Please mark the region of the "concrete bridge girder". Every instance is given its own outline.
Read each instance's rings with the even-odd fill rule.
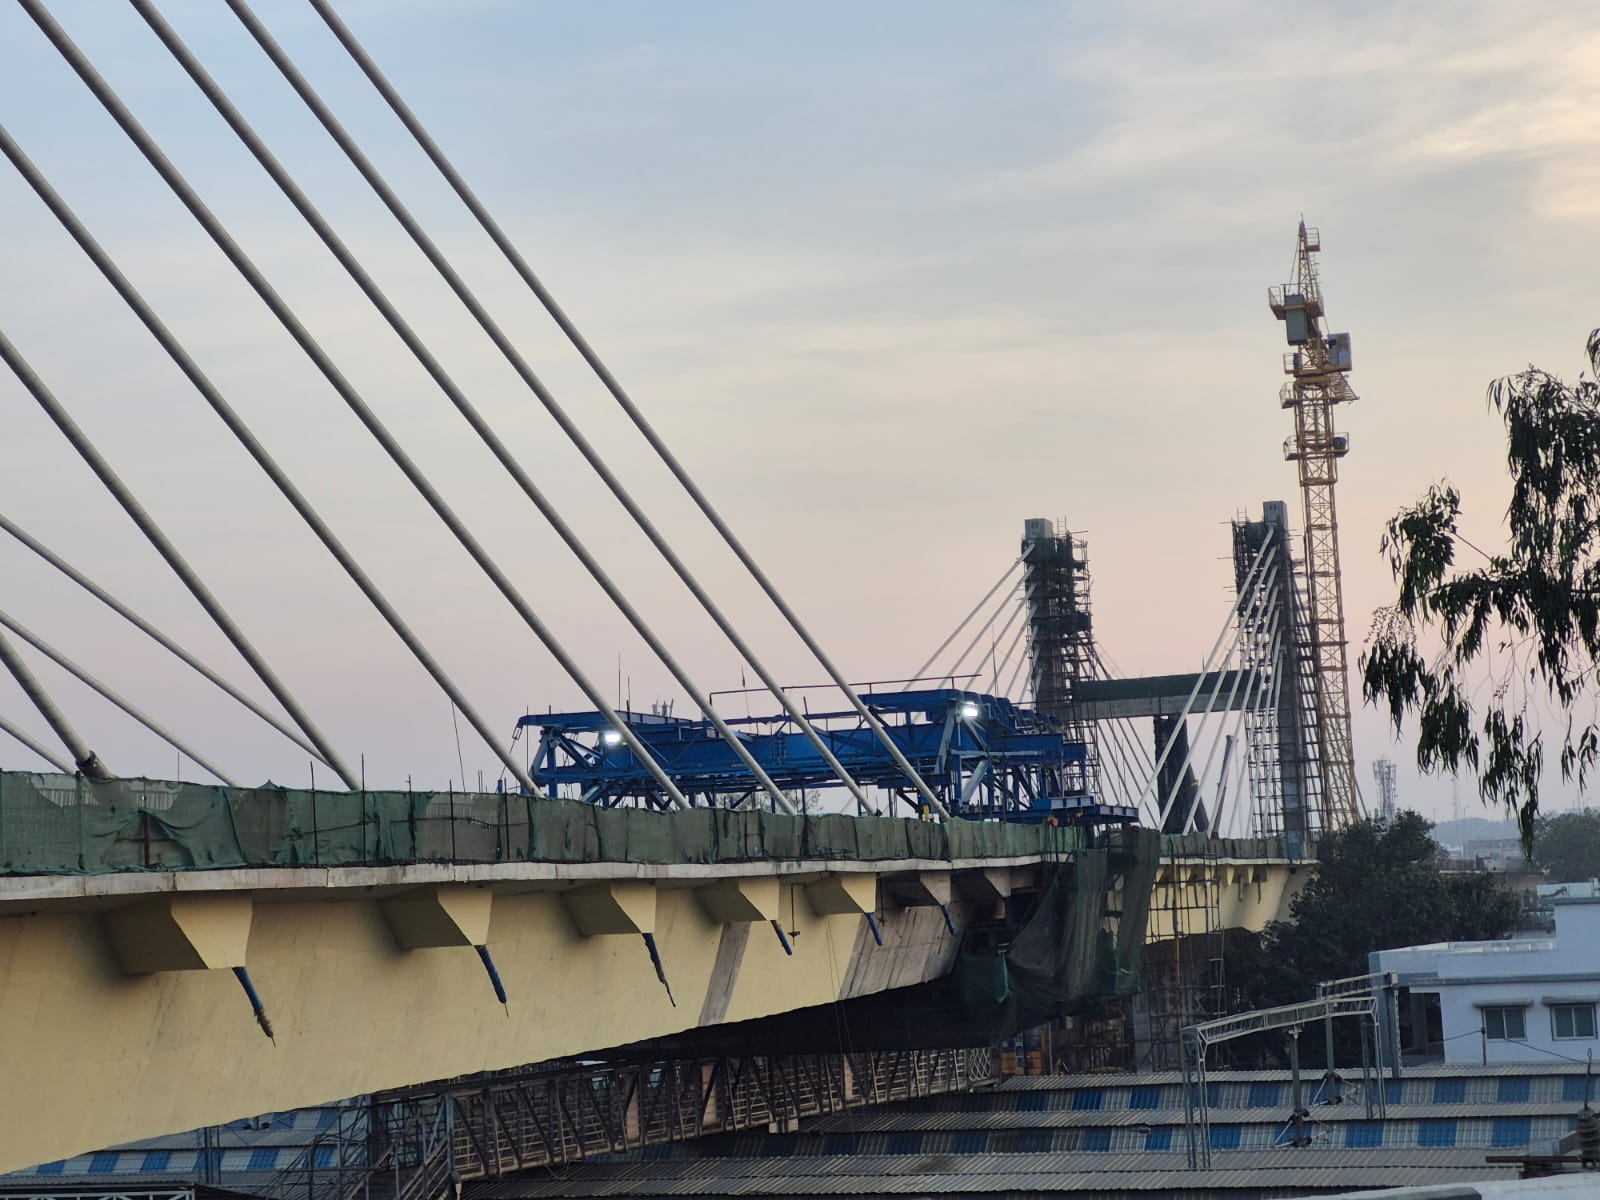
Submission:
[[[222,870],[10,878],[0,882],[0,1073],[0,1172],[151,1136],[438,1079],[576,1055],[716,1024],[758,1018],[938,979],[953,969],[963,927],[992,912],[999,893],[1035,886],[1043,861],[1035,858],[962,862],[757,862],[716,866],[540,863]],[[1285,902],[1286,864],[1270,864],[1264,880],[1234,883],[1226,919],[1256,922]],[[231,970],[247,964],[276,1030],[276,1045],[261,1035]],[[509,1002],[498,1004],[473,946],[491,945]],[[673,998],[669,1000],[639,934],[652,933]],[[753,927],[777,918],[791,950]],[[101,1100],[85,1107],[84,1086],[93,1080]],[[876,916],[881,947],[865,915]]]

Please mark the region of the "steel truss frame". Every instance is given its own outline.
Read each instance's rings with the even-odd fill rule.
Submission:
[[[862,694],[890,737],[951,814],[974,817],[1047,812],[1058,799],[1069,768],[1081,770],[1087,748],[1064,733],[1060,721],[996,696],[954,688]],[[519,720],[519,731],[538,728],[540,739],[531,774],[548,792],[611,807],[627,804],[665,807],[669,800],[629,748],[608,732],[608,720],[598,712],[532,714]],[[754,778],[702,721],[655,713],[622,712],[621,717],[692,804],[733,808],[758,797]],[[730,719],[754,759],[790,795],[838,785],[838,777],[786,715]],[[918,798],[906,789],[904,773],[854,711],[810,713],[811,725],[859,783],[880,788],[914,806]]]
[[[988,1049],[870,1050],[860,1053],[729,1057],[531,1069],[375,1095],[310,1146],[272,1194],[270,1200],[443,1200],[462,1183],[716,1134],[749,1130],[792,1131],[801,1119],[843,1110],[969,1090],[996,1082]]]
[[[1393,986],[1393,974],[1377,974],[1319,983],[1317,999],[1235,1015],[1186,1027],[1182,1032],[1183,1047],[1182,1064],[1186,1111],[1186,1140],[1190,1167],[1211,1167],[1210,1099],[1206,1058],[1210,1046],[1254,1034],[1283,1029],[1289,1033],[1292,1090],[1290,1124],[1295,1133],[1288,1144],[1305,1145],[1304,1124],[1310,1112],[1304,1105],[1298,1053],[1299,1037],[1305,1026],[1320,1020],[1324,1025],[1332,1074],[1332,1022],[1342,1017],[1360,1020],[1362,1087],[1368,1119],[1386,1119],[1386,1100],[1381,1083],[1382,1068],[1376,1063],[1376,1053],[1383,1043],[1384,989]]]

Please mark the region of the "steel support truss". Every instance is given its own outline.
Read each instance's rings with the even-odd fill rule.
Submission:
[[[995,1082],[988,1049],[943,1049],[675,1060],[518,1071],[377,1095],[347,1110],[347,1116],[310,1146],[271,1194],[271,1200],[443,1200],[462,1183],[716,1134],[752,1130],[791,1131],[801,1119],[856,1108],[968,1090]]]
[[[1381,1082],[1382,1070],[1376,1060],[1384,1043],[1385,995],[1395,985],[1392,973],[1353,977],[1319,984],[1316,1000],[1245,1013],[1185,1027],[1182,1031],[1182,1063],[1186,1113],[1186,1141],[1190,1167],[1211,1167],[1210,1089],[1207,1074],[1207,1051],[1213,1045],[1260,1033],[1283,1029],[1288,1034],[1291,1069],[1291,1109],[1287,1145],[1302,1146],[1310,1143],[1304,1129],[1310,1111],[1305,1107],[1298,1055],[1299,1037],[1308,1023],[1323,1022],[1328,1050],[1328,1077],[1332,1079],[1332,1022],[1339,1018],[1356,1018],[1360,1022],[1362,1089],[1368,1119],[1386,1119],[1386,1099]]]
[[[1087,747],[1066,734],[1059,719],[1015,705],[1007,698],[954,688],[862,693],[863,700],[949,813],[969,817],[1003,817],[1130,823],[1138,816],[1131,807],[1093,804],[1069,789],[1082,772]],[[611,733],[603,713],[575,712],[528,715],[519,720],[519,734],[539,730],[531,775],[550,795],[582,800],[608,807],[633,804],[663,808],[666,799],[632,751]],[[695,806],[738,807],[761,800],[753,777],[701,720],[626,711],[620,714],[664,771]],[[839,779],[785,714],[730,719],[753,757],[790,796],[837,786]],[[810,713],[813,727],[856,780],[915,807],[919,797],[907,788],[902,770],[853,710]]]

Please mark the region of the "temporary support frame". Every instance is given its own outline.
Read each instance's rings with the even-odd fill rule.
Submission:
[[[1166,879],[1162,905],[1152,908],[1151,921],[1166,937],[1146,947],[1142,986],[1138,995],[1142,1015],[1140,1067],[1153,1070],[1169,1070],[1179,1065],[1182,1055],[1182,1031],[1194,1019],[1215,1017],[1227,1009],[1219,861],[1218,854],[1176,852],[1164,859]]]
[[[996,1082],[988,1049],[936,1049],[630,1062],[558,1069],[533,1067],[520,1071],[416,1087],[373,1096],[311,1145],[270,1194],[270,1200],[440,1200],[457,1192],[462,1181],[491,1178],[711,1135],[746,1130],[791,1130],[803,1118],[922,1097],[968,1091]]]
[[[1299,1038],[1306,1026],[1321,1021],[1331,1049],[1333,1020],[1352,1016],[1360,1021],[1362,1086],[1368,1119],[1385,1119],[1387,1115],[1380,1059],[1384,1043],[1385,995],[1395,982],[1392,973],[1342,979],[1318,985],[1318,999],[1235,1015],[1183,1028],[1182,1067],[1186,1109],[1186,1141],[1190,1167],[1211,1167],[1210,1097],[1207,1076],[1207,1052],[1211,1046],[1257,1033],[1281,1030],[1288,1032],[1291,1069],[1291,1146],[1306,1146],[1305,1124],[1310,1112],[1305,1106],[1298,1051]]]

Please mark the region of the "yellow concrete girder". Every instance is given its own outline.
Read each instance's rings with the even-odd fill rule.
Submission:
[[[256,903],[248,937],[249,969],[276,1027],[276,1045],[260,1035],[243,992],[228,970],[166,969],[180,960],[130,960],[155,971],[129,975],[109,948],[99,912],[69,909],[0,920],[0,1172],[124,1142],[465,1073],[505,1068],[677,1033],[704,1024],[761,1017],[939,977],[950,969],[957,940],[894,916],[884,920],[886,946],[876,947],[859,912],[820,915],[806,902],[782,905],[794,957],[756,924],[723,924],[709,916],[693,890],[632,882],[607,890],[615,911],[589,893],[581,896],[549,890],[495,894],[487,933],[509,1000],[502,1010],[470,946],[446,946],[419,953],[401,950],[380,898],[351,895]],[[652,929],[678,1006],[669,1002],[640,938],[590,935],[618,912]],[[863,885],[854,880],[823,892],[861,899]],[[213,965],[240,965],[241,954],[220,954]],[[184,896],[177,912],[214,897]],[[85,1081],[93,1081],[95,1103],[83,1104]],[[641,916],[640,893],[649,893],[649,920]],[[248,913],[247,895],[225,899]]]
[[[1148,939],[1155,941],[1206,933],[1223,927],[1261,932],[1271,922],[1291,919],[1291,903],[1311,876],[1316,864],[1281,861],[1255,862],[1165,863],[1158,872],[1152,893]]]
[[[0,1172],[138,1139],[443,1078],[590,1052],[724,1022],[774,1015],[941,978],[953,968],[960,944],[935,906],[882,907],[879,948],[862,915],[879,912],[879,869],[866,864],[762,863],[727,867],[520,863],[492,865],[409,864],[390,868],[287,868],[15,879],[0,885]],[[1305,864],[1240,864],[1239,883],[1220,896],[1221,921],[1254,928],[1287,913],[1288,899],[1308,875]],[[1029,887],[1040,861],[884,864],[884,877],[1004,869],[1018,887]],[[277,1029],[276,1046],[260,1035],[238,983],[224,967],[244,965],[248,966]],[[500,1007],[472,947],[481,937],[491,945],[509,1002]],[[949,908],[959,929],[993,903],[958,888]],[[678,1005],[670,1003],[639,937],[606,934],[652,932]],[[760,922],[774,894],[793,957]],[[1157,898],[1150,936],[1172,936]],[[149,931],[184,930],[181,944],[169,945]],[[83,1104],[85,1081],[94,1082],[95,1103]],[[740,880],[736,905],[725,879]],[[425,954],[401,948],[439,942]]]

